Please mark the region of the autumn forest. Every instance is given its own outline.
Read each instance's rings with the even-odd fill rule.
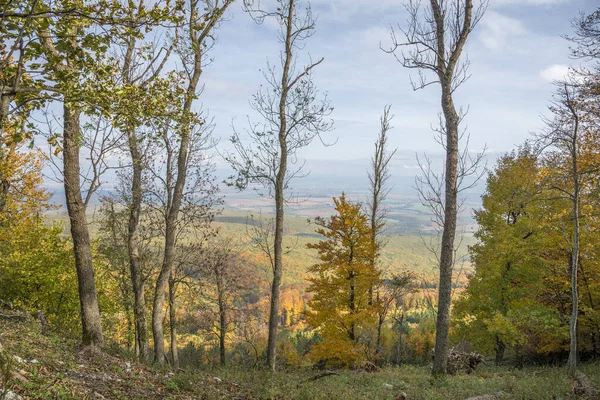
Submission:
[[[333,183],[312,184],[325,193],[326,208],[296,188],[313,173],[304,160],[308,148],[334,154],[338,143],[347,140],[333,122],[337,110],[323,81],[316,79],[329,57],[307,50],[323,22],[307,0],[0,0],[0,399],[41,398],[210,398],[535,399],[600,398],[600,43],[600,9],[566,15],[571,31],[555,33],[568,45],[572,67],[548,85],[553,88],[538,130],[498,158],[469,146],[479,132],[468,128],[469,110],[460,92],[472,83],[468,44],[489,11],[489,1],[465,0],[397,1],[407,18],[388,28],[388,38],[378,49],[416,91],[434,96],[439,120],[425,122],[443,157],[439,166],[427,153],[416,156],[417,172],[399,212],[393,164],[401,148],[391,144],[399,117],[390,97],[370,137],[369,163],[362,177],[365,191],[349,183],[332,195]],[[223,127],[205,94],[222,27],[238,23],[241,17],[250,20],[270,40],[272,50],[258,74],[261,83],[247,100],[252,113]],[[228,132],[225,141],[214,132]]]

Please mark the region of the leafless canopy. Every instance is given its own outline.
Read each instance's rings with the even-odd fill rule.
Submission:
[[[388,184],[390,176],[389,166],[390,162],[397,150],[398,149],[388,150],[388,132],[392,129],[391,122],[394,116],[391,112],[391,105],[386,105],[380,120],[380,133],[375,145],[375,152],[371,158],[371,168],[368,172],[368,177],[370,189],[370,195],[367,204],[368,213],[371,217],[371,227],[375,230],[379,230],[383,225],[387,212],[386,208],[382,204],[385,200],[391,189]]]
[[[467,57],[459,62],[460,52],[454,51],[464,45],[470,33],[481,19],[488,5],[488,0],[482,0],[472,14],[471,18],[466,18],[466,4],[472,6],[472,1],[468,0],[451,1],[445,0],[431,2],[431,7],[422,7],[422,0],[410,0],[405,5],[408,15],[405,28],[400,24],[391,28],[392,47],[383,50],[394,55],[397,60],[404,68],[417,69],[418,76],[416,80],[410,78],[414,91],[435,83],[443,83],[448,77],[452,92],[470,77],[468,69],[470,63]],[[430,71],[435,72],[436,78],[432,79],[425,72]],[[437,24],[436,19],[443,20],[443,25]],[[440,33],[444,40],[438,41]]]
[[[415,188],[417,191],[420,202],[425,207],[433,214],[432,222],[437,233],[441,234],[444,222],[445,175],[444,171],[438,172],[433,160],[426,153],[421,156],[416,155],[418,165],[421,173],[415,177]],[[473,152],[469,150],[469,146],[470,136],[463,132],[461,139],[466,135],[463,147],[459,153],[458,162],[457,185],[457,194],[471,189],[476,186],[486,171],[485,164],[486,146],[479,152]],[[459,212],[464,211],[464,207],[465,197],[460,200],[458,208]]]
[[[323,61],[323,57],[315,61],[309,57],[307,65],[299,67],[297,51],[304,48],[306,40],[313,35],[316,21],[309,4],[304,5],[304,12],[298,10],[299,6],[287,1],[279,1],[277,11],[264,11],[258,1],[246,1],[245,6],[257,23],[263,23],[266,18],[275,18],[279,25],[278,39],[287,49],[280,53],[280,67],[268,63],[266,69],[262,71],[266,84],[261,86],[250,102],[251,107],[260,116],[260,122],[252,122],[248,117],[248,126],[244,131],[252,144],[246,142],[239,131],[235,129],[230,139],[235,149],[235,154],[230,153],[224,156],[238,174],[230,179],[230,183],[240,189],[245,189],[250,184],[258,184],[267,190],[266,196],[272,197],[282,154],[281,141],[286,144],[287,157],[291,164],[296,164],[296,168],[288,168],[285,175],[284,189],[288,188],[291,179],[307,174],[303,169],[304,163],[298,163],[296,151],[310,144],[316,137],[324,143],[321,135],[334,127],[332,121],[328,118],[333,110],[326,95],[321,95],[312,80],[312,70]],[[288,27],[290,6],[297,7]]]

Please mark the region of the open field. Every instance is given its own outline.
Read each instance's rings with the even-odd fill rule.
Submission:
[[[430,222],[430,217],[420,204],[409,202],[403,196],[403,200],[391,201],[389,217],[387,222],[385,244],[381,256],[381,266],[386,276],[405,269],[414,272],[425,280],[435,280],[436,270],[436,261],[432,253],[427,247],[436,241]],[[307,276],[307,268],[316,261],[315,252],[307,248],[305,244],[317,242],[320,237],[315,232],[316,226],[312,220],[314,215],[328,217],[333,211],[331,198],[326,202],[324,197],[321,202],[313,199],[311,204],[319,204],[314,208],[306,207],[288,208],[285,223],[285,232],[284,247],[286,248],[284,276],[284,284],[302,284]],[[224,211],[216,217],[214,225],[223,235],[231,237],[237,244],[239,251],[260,256],[260,252],[251,243],[252,225],[261,219],[267,225],[274,215],[260,212],[268,209],[265,199],[256,199],[256,207],[235,207],[231,204],[232,200],[228,197],[228,204]],[[461,242],[458,254],[467,255],[467,246],[474,243],[471,226],[463,225],[465,233],[459,234],[457,241]],[[48,212],[47,219],[49,223],[58,222],[63,224],[66,235],[68,231],[68,220],[64,208]],[[88,217],[92,237],[98,237],[98,216],[94,206],[89,208]],[[463,269],[458,280],[459,284],[463,282],[470,267],[467,262],[459,267]],[[254,204],[245,197],[244,204]]]

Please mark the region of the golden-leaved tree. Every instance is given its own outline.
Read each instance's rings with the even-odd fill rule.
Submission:
[[[40,153],[20,150],[21,142],[12,140],[16,133],[11,127],[2,131],[3,155],[0,159],[0,184],[2,188],[0,206],[0,300],[13,303],[16,307],[28,310],[41,309],[48,317],[50,323],[71,327],[77,327],[78,305],[76,276],[73,271],[73,261],[68,242],[61,237],[62,226],[48,226],[44,223],[43,214],[48,208],[48,194],[41,188],[42,178],[42,163]]]
[[[308,290],[313,296],[309,303],[310,310],[307,315],[308,324],[318,330],[323,341],[312,348],[310,355],[314,361],[327,365],[352,366],[366,357],[365,346],[361,341],[361,334],[376,324],[376,308],[371,299],[370,289],[380,282],[380,272],[372,261],[378,250],[378,244],[372,241],[372,232],[368,218],[362,211],[360,203],[351,203],[343,195],[334,199],[336,214],[329,219],[316,218],[316,222],[320,227],[315,231],[326,238],[315,244],[309,243],[308,248],[318,250],[320,262],[308,269],[316,276],[309,279],[310,283]]]

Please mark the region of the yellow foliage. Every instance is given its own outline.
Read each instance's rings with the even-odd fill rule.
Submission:
[[[380,281],[380,272],[372,261],[377,253],[378,245],[372,241],[372,232],[368,219],[361,210],[361,205],[348,202],[343,194],[340,198],[334,200],[337,215],[333,215],[329,220],[317,219],[317,224],[322,227],[316,231],[326,239],[307,246],[318,251],[320,263],[311,266],[309,270],[317,276],[309,279],[310,285],[307,292],[314,294],[309,303],[310,311],[306,314],[309,325],[317,329],[323,340],[321,344],[314,346],[311,352],[311,359],[348,366],[352,363],[356,362],[366,354],[361,343],[361,334],[366,328],[375,324],[376,314],[376,307],[373,302],[371,289]]]

